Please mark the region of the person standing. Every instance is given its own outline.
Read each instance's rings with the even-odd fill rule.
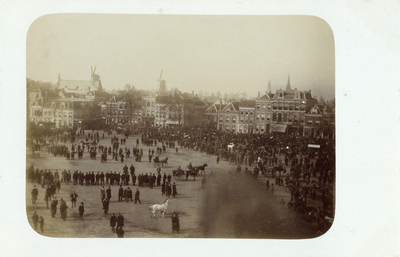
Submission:
[[[110,219],[110,224],[111,230],[114,234],[115,232],[115,228],[117,221],[117,216],[116,218],[115,214],[114,212]]]
[[[106,196],[106,191],[104,187],[105,186],[102,186],[101,191],[101,199],[102,203],[103,201]]]
[[[117,218],[117,229],[123,227],[124,225],[124,216],[119,213],[119,216]]]
[[[123,238],[124,236],[124,229],[123,231],[122,227],[118,227],[116,232],[118,237],[119,238]]]
[[[84,210],[84,204],[82,201],[79,207],[79,216],[81,220],[83,218]]]
[[[272,182],[271,187],[271,195],[275,194],[274,193],[274,185]]]
[[[111,190],[110,185],[106,191],[107,197],[109,201],[112,196],[111,193]]]
[[[118,192],[118,201],[122,201],[122,200],[124,193],[124,188],[123,190],[122,186],[121,184]]]
[[[75,207],[76,207],[76,203],[78,195],[75,193],[75,191],[70,195],[72,204],[72,208]]]
[[[178,193],[177,194],[177,190],[175,182],[174,181],[172,188],[172,195],[175,199],[175,197]]]
[[[39,221],[40,230],[43,235],[44,229],[44,220],[42,216],[40,216]]]
[[[141,204],[140,197],[140,191],[137,189],[135,193],[135,203],[136,205],[137,201]]]
[[[37,230],[37,226],[39,218],[39,217],[35,211],[32,217],[32,220],[34,225],[34,229]]]
[[[269,180],[267,177],[266,184],[266,190],[268,190],[270,185],[269,184]]]
[[[103,201],[103,209],[105,214],[107,214],[109,209],[109,202],[108,198],[105,198]]]
[[[31,192],[32,198],[32,204],[36,204],[38,194],[38,190],[34,184],[34,187]]]
[[[65,221],[67,216],[67,208],[68,208],[65,201],[61,198],[60,209],[61,214],[61,218]]]
[[[58,201],[55,197],[51,204],[51,214],[53,218],[55,217],[57,209]]]
[[[178,234],[180,230],[179,218],[176,212],[173,212],[172,221],[172,234],[175,230]]]
[[[131,189],[130,188],[129,186],[126,191],[126,195],[125,198],[126,196],[126,201],[129,202],[129,200],[133,201],[132,197],[133,195],[131,194],[133,194]],[[135,197],[136,199],[136,196]]]
[[[161,191],[163,196],[165,193],[165,184],[167,183],[163,182],[161,186]]]

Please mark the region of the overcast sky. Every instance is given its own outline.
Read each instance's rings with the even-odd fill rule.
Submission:
[[[157,89],[161,69],[163,79],[167,80],[167,88],[176,87],[185,92],[199,91],[220,92],[246,92],[249,97],[256,97],[258,91],[265,92],[270,78],[272,85],[272,91],[285,87],[290,72],[292,89],[311,90],[313,96],[323,96],[327,99],[335,98],[335,59],[333,34],[329,26],[324,20],[311,16],[259,16],[155,15],[87,14],[53,14],[38,18],[31,26],[27,35],[27,78],[56,83],[60,72],[61,79],[84,80],[90,79],[91,66],[97,65],[96,74],[101,76],[103,87],[107,90],[123,88],[125,84],[131,84],[138,88]]]

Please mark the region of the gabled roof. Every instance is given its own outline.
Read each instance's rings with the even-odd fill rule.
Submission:
[[[218,113],[218,110],[216,106],[214,105],[216,104],[213,104],[207,108],[204,112],[207,113]]]
[[[240,102],[232,102],[232,103],[234,106],[236,110],[240,110],[239,109]]]
[[[238,106],[234,107],[236,106],[231,102],[227,104],[223,109],[223,111],[227,111],[227,109],[231,108],[234,110],[232,111],[237,111],[238,110]]]
[[[318,105],[316,100],[314,99],[315,101],[310,100],[312,101],[307,101],[306,108],[306,114],[323,114],[322,108]]]
[[[264,94],[264,95],[256,99],[257,100],[270,100],[271,98],[268,94]]]

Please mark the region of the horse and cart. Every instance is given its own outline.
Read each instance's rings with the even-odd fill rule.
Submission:
[[[168,166],[168,157],[167,157],[164,159],[160,160],[158,156],[156,156],[153,161],[153,167],[159,167],[161,164],[161,167]]]
[[[188,180],[189,176],[193,176],[193,180],[195,180],[195,177],[198,175],[199,171],[201,175],[203,173],[205,176],[205,167],[207,167],[207,163],[202,164],[204,165],[198,166],[192,166],[191,163],[188,165],[187,166],[187,171],[183,170],[179,165],[178,169],[172,171],[174,178],[178,180]]]

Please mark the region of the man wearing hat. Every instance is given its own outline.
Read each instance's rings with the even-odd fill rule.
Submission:
[[[81,219],[82,219],[84,212],[84,204],[82,201],[79,207],[79,215]]]

